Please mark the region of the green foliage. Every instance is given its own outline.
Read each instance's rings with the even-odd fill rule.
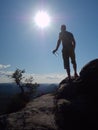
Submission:
[[[16,69],[14,73],[13,72],[12,77],[16,83],[20,88],[21,89],[21,93],[24,93],[24,87],[26,87],[30,90],[29,91],[30,94],[35,92],[37,87],[40,85],[36,83],[33,83],[34,80],[32,76],[29,77],[25,79],[25,84],[22,83],[22,79],[26,78],[24,76],[23,78],[23,73],[25,73],[25,70]]]
[[[32,84],[33,80],[34,80],[32,76],[28,77],[30,78],[26,78],[25,82],[29,84]]]
[[[21,81],[23,78],[23,73],[25,73],[25,70],[16,69],[14,73],[12,75],[12,79],[13,77],[17,85],[20,85]]]
[[[7,109],[7,113],[10,113],[15,112],[23,108],[23,106],[24,108],[27,103],[28,101],[29,103],[30,98],[29,100],[29,95],[26,93],[22,94],[15,94],[12,98],[11,102],[8,107]]]
[[[32,76],[31,76],[27,78],[25,78],[23,74],[25,73],[25,70],[17,69],[15,71],[11,76],[11,78],[13,78],[18,87],[21,89],[21,93],[16,94],[12,97],[11,102],[6,109],[5,113],[8,113],[15,112],[23,108],[24,106],[25,108],[26,103],[30,101],[30,99],[31,95],[35,93],[36,92],[36,88],[40,85],[36,83],[33,83],[34,80]],[[28,91],[24,91],[24,87],[27,87],[28,89]],[[25,82],[23,84],[23,78]]]
[[[32,93],[36,92],[36,88],[40,85],[36,83],[32,83],[34,79],[33,78],[31,75],[30,77],[26,78],[25,82],[27,83],[25,85],[28,89],[29,87],[30,93]]]
[[[23,73],[26,71],[24,70],[16,69],[14,73],[12,75],[12,79],[13,77],[16,83],[20,88],[21,89],[21,93],[24,93],[24,90],[22,84],[21,86],[21,81],[23,78]]]

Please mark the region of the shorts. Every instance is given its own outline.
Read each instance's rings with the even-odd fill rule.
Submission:
[[[62,52],[62,56],[64,64],[64,69],[69,69],[70,67],[70,62],[69,64],[70,61],[69,60],[71,59],[71,63],[74,64],[76,64],[75,55],[75,53],[74,48],[65,48],[67,49],[63,49]]]

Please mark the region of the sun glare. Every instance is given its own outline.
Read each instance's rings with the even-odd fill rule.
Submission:
[[[44,28],[50,25],[50,17],[47,12],[43,11],[40,11],[35,15],[34,20],[36,25],[41,28]]]

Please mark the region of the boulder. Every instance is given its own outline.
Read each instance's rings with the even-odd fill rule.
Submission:
[[[56,102],[56,106],[55,119],[58,125],[59,129],[59,130],[63,130],[68,129],[66,130],[71,130],[76,129],[74,130],[92,129],[97,130],[98,128],[98,91],[97,92],[98,84],[98,59],[95,59],[86,64],[81,70],[80,72],[80,76],[76,79],[72,79],[72,80],[70,83],[67,78],[63,80],[60,82],[58,90],[55,97],[57,101]]]
[[[89,62],[81,69],[80,73],[80,77],[85,80],[89,80],[89,82],[92,81],[91,82],[96,80],[96,78],[98,82],[98,59],[95,59]],[[92,80],[90,80],[90,79],[91,79]]]

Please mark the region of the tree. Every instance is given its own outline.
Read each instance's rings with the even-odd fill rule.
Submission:
[[[23,76],[23,72],[24,74],[25,70],[16,69],[14,73],[12,75],[12,79],[13,77],[16,83],[19,87],[21,89],[21,93],[24,93],[23,85],[21,85],[21,82],[24,77]]]
[[[25,82],[28,84],[32,84],[33,80],[34,80],[32,76],[28,77],[30,78],[26,78]]]
[[[28,89],[29,87],[30,93],[35,93],[36,89],[39,85],[40,84],[34,83],[33,82],[34,80],[32,76],[31,76],[25,79],[26,84],[25,85]]]
[[[25,70],[16,69],[14,73],[13,73],[11,77],[15,79],[14,80],[21,90],[21,93],[24,94],[24,87],[27,87],[29,90],[29,94],[35,93],[36,92],[36,88],[40,85],[39,84],[35,83],[33,83],[34,80],[32,76],[28,77],[27,76],[26,80],[24,76],[23,78],[23,73],[25,73]],[[22,83],[22,80],[24,77],[25,81],[25,83]]]

